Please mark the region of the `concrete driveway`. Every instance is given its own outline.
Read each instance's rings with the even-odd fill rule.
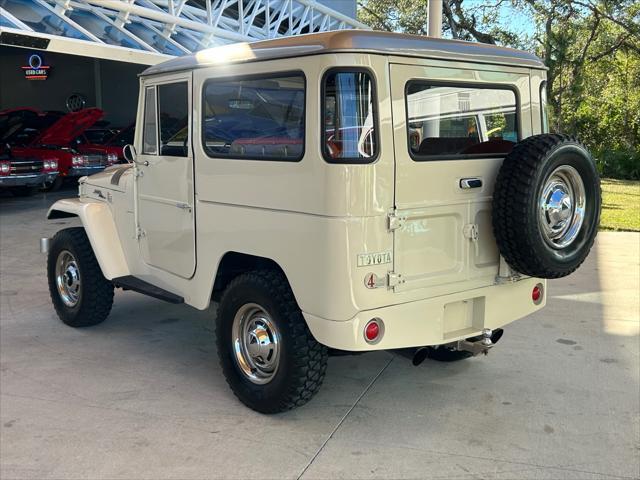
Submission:
[[[44,221],[45,210],[56,198],[75,195],[74,189],[53,195],[38,195],[30,199],[0,198],[0,394],[0,478],[90,478],[129,479],[262,478],[306,478],[584,479],[640,477],[639,309],[640,274],[638,234],[602,233],[586,264],[573,276],[550,283],[548,308],[509,326],[499,345],[487,356],[447,365],[428,360],[416,368],[403,356],[385,352],[331,358],[324,386],[312,402],[293,412],[272,416],[256,414],[239,403],[227,387],[217,363],[212,330],[214,310],[200,312],[184,306],[173,306],[134,293],[117,291],[111,318],[97,327],[74,330],[59,322],[48,299],[43,256],[38,253],[38,239],[74,222]]]

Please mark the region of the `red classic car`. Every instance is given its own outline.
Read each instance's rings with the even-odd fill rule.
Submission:
[[[102,118],[104,112],[97,108],[88,108],[80,111],[63,114],[55,112],[40,112],[35,115],[29,114],[19,119],[15,110],[9,112],[11,116],[0,133],[0,142],[9,144],[14,157],[29,157],[42,159],[57,159],[59,175],[46,185],[50,190],[58,189],[66,178],[79,177],[96,173],[118,161],[117,148],[87,143],[79,143],[76,138]],[[0,112],[0,126],[2,122],[4,112]]]
[[[11,151],[4,147],[0,146],[0,190],[8,190],[15,196],[27,196],[35,192],[38,187],[42,187],[45,183],[54,181],[58,174],[57,159],[42,159],[22,157],[14,157]]]

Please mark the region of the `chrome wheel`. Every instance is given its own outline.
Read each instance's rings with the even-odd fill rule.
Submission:
[[[562,165],[554,170],[547,179],[542,191],[539,201],[539,220],[543,238],[548,245],[555,249],[563,249],[572,243],[576,238],[584,222],[586,198],[584,184],[580,175],[576,169],[568,165]]]
[[[253,383],[262,385],[271,381],[277,372],[280,358],[280,335],[268,312],[258,304],[250,303],[242,306],[235,315],[232,328],[232,340],[236,363],[244,375]]]
[[[61,299],[67,307],[75,307],[80,299],[81,291],[81,283],[80,272],[75,257],[67,249],[60,252],[56,261],[56,285]]]

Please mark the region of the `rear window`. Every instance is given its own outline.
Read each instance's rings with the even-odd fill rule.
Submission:
[[[435,85],[427,82],[415,81],[408,84],[406,92],[409,150],[413,159],[417,161],[457,158],[466,158],[504,155],[511,151],[519,137],[516,112],[516,96],[514,91],[506,88],[484,88],[448,85]]]
[[[305,77],[300,73],[284,75],[208,81],[204,89],[203,108],[204,112],[203,125],[203,140],[205,150],[210,157],[281,161],[297,161],[301,159],[304,151],[305,115]]]
[[[323,132],[322,149],[325,160],[331,163],[369,163],[375,160],[378,151],[375,112],[375,90],[372,76],[365,70],[343,70],[331,70],[325,75],[323,83]]]

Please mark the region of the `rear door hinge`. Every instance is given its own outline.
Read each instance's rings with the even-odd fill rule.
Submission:
[[[389,272],[387,275],[387,284],[389,288],[393,288],[404,283],[405,281],[400,274],[393,272]]]
[[[389,231],[393,231],[397,229],[402,228],[406,220],[406,217],[400,216],[399,216],[394,212],[388,214],[388,227]]]
[[[479,232],[478,225],[476,224],[468,224],[463,227],[463,235],[468,239],[474,242],[478,241]]]

